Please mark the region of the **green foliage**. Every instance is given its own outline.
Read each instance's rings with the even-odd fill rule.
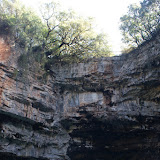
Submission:
[[[59,4],[54,2],[46,3],[41,6],[41,17],[39,16],[30,9],[21,4],[19,0],[0,0],[0,28],[3,32],[12,34],[15,40],[20,46],[25,48],[25,50],[28,54],[20,57],[20,65],[24,65],[22,63],[26,63],[27,56],[31,56],[31,53],[35,55],[35,57],[39,63],[51,63],[55,60],[70,62],[77,62],[81,59],[90,57],[111,56],[111,51],[106,36],[103,34],[98,34],[94,32],[93,27],[93,22],[92,18],[85,18],[78,16],[72,11],[64,11],[60,9]],[[45,67],[45,64],[41,65]]]
[[[1,35],[4,34],[6,35],[10,33],[12,29],[12,27],[9,21],[10,20],[4,19],[2,20],[0,17],[0,33]]]
[[[122,31],[123,39],[124,42],[134,47],[139,45],[143,42],[150,39],[157,30],[159,29],[160,25],[160,0],[143,0],[143,2],[141,2],[140,6],[133,4],[129,6],[129,9],[127,14],[120,18],[121,22],[120,30]]]
[[[14,37],[16,42],[18,42],[20,45],[21,46],[26,48],[27,50],[38,44],[40,44],[42,40],[42,34],[41,30],[43,25],[40,18],[30,9],[25,7],[26,6],[21,5],[19,1],[17,0],[1,0],[0,7],[0,18],[7,27],[1,25],[2,30],[6,30],[6,28],[10,28],[11,33]]]
[[[127,54],[131,52],[137,48],[135,47],[134,47],[130,45],[131,46],[123,47],[121,49],[122,54]]]
[[[45,38],[45,40],[43,44],[47,52],[46,52],[50,59],[56,56],[66,57],[67,54],[70,58],[77,57],[82,59],[87,57],[91,57],[110,56],[111,54],[110,48],[108,44],[107,40],[104,34],[96,34],[93,30],[92,18],[87,18],[85,19],[82,17],[77,16],[73,11],[66,12],[62,11],[58,8],[58,4],[52,2],[48,4],[44,4],[41,9],[42,16],[44,21],[46,24],[46,28],[44,32]]]

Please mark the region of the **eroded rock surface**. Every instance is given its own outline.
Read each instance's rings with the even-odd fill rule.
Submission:
[[[154,39],[144,44],[132,53],[116,57],[96,59],[91,59],[86,62],[77,64],[64,64],[58,63],[51,66],[50,70],[52,74],[46,81],[39,80],[39,75],[30,69],[26,77],[22,73],[22,69],[18,67],[16,58],[10,58],[15,56],[16,50],[12,50],[13,44],[7,43],[3,36],[0,40],[0,134],[0,159],[23,159],[29,160],[33,159],[60,160],[104,160],[109,159],[122,160],[137,160],[141,159],[148,160],[152,159],[156,160],[160,159],[160,115],[160,35],[157,35]],[[7,44],[7,55],[4,56],[4,49]]]

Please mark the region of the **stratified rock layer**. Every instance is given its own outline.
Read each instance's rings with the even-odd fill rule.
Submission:
[[[24,77],[24,69],[18,67],[16,58],[13,58],[17,50],[11,47],[17,48],[2,37],[0,43],[0,132],[0,159],[20,159],[29,160],[33,159],[60,160],[107,160],[137,160],[141,159],[143,160],[160,159],[160,141],[160,68],[160,36],[159,34],[153,39],[147,42],[131,53],[117,57],[95,59],[91,59],[83,63],[67,64],[57,63],[52,65],[50,69],[51,75],[46,82],[39,78],[41,76],[30,69]],[[19,50],[18,55],[21,55]]]

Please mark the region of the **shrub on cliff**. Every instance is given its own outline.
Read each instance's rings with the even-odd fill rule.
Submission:
[[[16,42],[20,44],[20,46],[24,47],[28,50],[29,49],[36,45],[41,43],[42,31],[41,33],[42,27],[43,25],[41,20],[31,9],[27,8],[23,5],[17,0],[0,0],[0,18],[3,23],[7,22],[8,26],[7,27],[8,29],[9,27],[10,32],[14,37]],[[6,30],[6,26],[2,25],[0,26],[4,28],[1,30]]]
[[[3,35],[3,34],[7,35],[11,33],[12,27],[9,21],[7,20],[9,19],[3,19],[3,21],[0,17],[0,34]]]
[[[160,26],[160,0],[143,0],[140,4],[140,6],[133,4],[129,6],[129,8],[128,13],[120,18],[121,22],[120,30],[122,31],[123,38],[122,40],[129,45],[135,47],[141,44],[145,41],[151,39],[154,34],[159,30]]]

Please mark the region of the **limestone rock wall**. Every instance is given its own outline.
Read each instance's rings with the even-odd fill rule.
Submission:
[[[68,149],[68,154],[71,159],[86,159],[84,160],[93,159],[117,159],[143,159],[147,160],[152,159],[157,160],[160,158],[159,153],[159,137],[160,94],[160,42],[159,35],[149,42],[144,44],[130,54],[110,58],[94,59],[89,60],[85,63],[66,65],[58,64],[52,66],[51,71],[56,74],[55,83],[60,87],[63,104],[64,121],[62,121],[68,132],[72,140]]]
[[[17,65],[17,58],[23,51],[18,50],[18,47],[8,39],[4,37],[0,37],[0,159],[24,159],[29,160],[33,159],[60,160],[100,160],[113,159],[117,160],[140,159],[148,160],[152,159],[157,160],[160,158],[159,154],[160,122],[160,65],[160,35],[157,35],[154,39],[144,44],[130,54],[110,58],[90,59],[83,63],[76,64],[60,64],[62,63],[53,64],[50,69],[52,75],[45,81],[39,79],[40,73],[35,72],[30,68],[24,77],[24,70]]]
[[[2,60],[0,64],[0,159],[27,159],[49,159],[53,160],[57,159],[65,159],[68,145],[68,142],[70,138],[66,132],[57,122],[59,118],[59,109],[57,105],[58,98],[59,94],[58,88],[52,86],[55,80],[51,79],[46,83],[39,80],[37,75],[31,70],[24,74],[25,70],[18,67],[18,65],[13,64],[17,62],[14,58],[10,60],[10,56],[14,56],[16,56],[17,52],[9,53],[12,55],[2,56],[2,55],[7,53],[13,48],[9,43],[7,50],[3,49],[0,55],[0,59]],[[3,39],[0,43],[5,49],[7,42]]]

